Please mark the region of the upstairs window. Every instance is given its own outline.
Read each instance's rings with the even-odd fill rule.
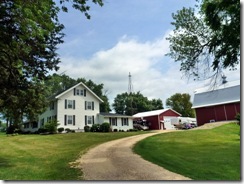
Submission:
[[[75,109],[75,100],[69,100],[65,99],[65,109]]]
[[[94,102],[90,101],[85,101],[85,110],[94,110]]]

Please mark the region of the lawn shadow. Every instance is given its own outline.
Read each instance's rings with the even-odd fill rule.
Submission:
[[[10,164],[10,163],[8,159],[6,158],[1,158],[0,156],[0,168],[5,167],[11,167],[14,165]]]

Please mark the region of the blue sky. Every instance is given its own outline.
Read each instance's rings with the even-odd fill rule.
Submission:
[[[190,0],[105,0],[103,7],[90,3],[91,7],[90,13],[92,19],[88,20],[79,12],[70,8],[68,13],[59,13],[60,22],[64,24],[65,28],[64,32],[66,35],[64,39],[65,43],[60,46],[58,52],[60,56],[61,60],[59,73],[64,72],[71,77],[75,78],[82,77],[92,80],[97,83],[103,83],[111,104],[116,95],[128,91],[128,77],[129,71],[132,75],[132,82],[134,92],[140,91],[142,94],[150,99],[155,98],[160,98],[163,102],[165,107],[165,100],[176,93],[188,93],[193,97],[194,90],[207,84],[206,81],[195,81],[184,78],[183,74],[179,71],[180,65],[165,55],[169,50],[169,43],[165,39],[174,28],[170,23],[172,22],[172,14],[184,7],[194,7],[196,1]],[[233,72],[226,71],[227,79],[229,81],[240,79],[240,73],[238,69],[237,71]]]

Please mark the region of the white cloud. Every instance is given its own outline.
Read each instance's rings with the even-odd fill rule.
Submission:
[[[115,46],[110,49],[97,52],[91,58],[87,59],[68,57],[63,57],[60,66],[60,72],[65,71],[67,75],[74,78],[83,77],[87,79],[90,79],[97,83],[103,83],[105,89],[109,91],[108,96],[111,104],[116,95],[128,91],[128,77],[129,71],[132,75],[132,81],[134,92],[140,91],[142,94],[150,99],[155,98],[159,98],[163,101],[164,105],[167,98],[176,93],[188,93],[192,95],[194,90],[202,86],[205,82],[188,82],[187,79],[182,79],[182,75],[179,69],[179,64],[174,62],[170,58],[165,56],[168,51],[169,42],[165,40],[165,37],[149,42],[140,42],[134,38],[130,38],[125,35],[118,42]],[[238,77],[238,70],[234,75]]]

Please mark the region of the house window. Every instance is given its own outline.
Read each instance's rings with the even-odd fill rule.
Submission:
[[[83,90],[80,90],[80,95],[83,96]]]
[[[117,126],[117,118],[109,118],[110,125],[115,126]]]
[[[75,109],[75,100],[69,100],[65,99],[65,109],[68,109],[66,108],[71,109]]]
[[[85,125],[90,125],[94,124],[94,116],[85,116]]]
[[[65,115],[64,118],[64,125],[75,125],[75,115]]]
[[[50,102],[50,110],[54,110],[54,102]]]
[[[68,100],[67,102],[69,110],[70,109],[74,108],[73,107],[73,101],[72,100]]]
[[[38,128],[38,122],[33,122],[32,124],[32,128]]]
[[[44,119],[43,117],[40,121],[41,126],[44,126]]]
[[[129,125],[128,122],[128,118],[121,118],[122,126],[128,126]]]
[[[85,110],[94,110],[94,102],[89,101],[85,101]]]
[[[68,115],[67,118],[67,123],[68,125],[72,125],[73,123],[73,116]]]
[[[80,95],[80,92],[79,94],[80,90],[78,89],[76,89],[76,95]]]

